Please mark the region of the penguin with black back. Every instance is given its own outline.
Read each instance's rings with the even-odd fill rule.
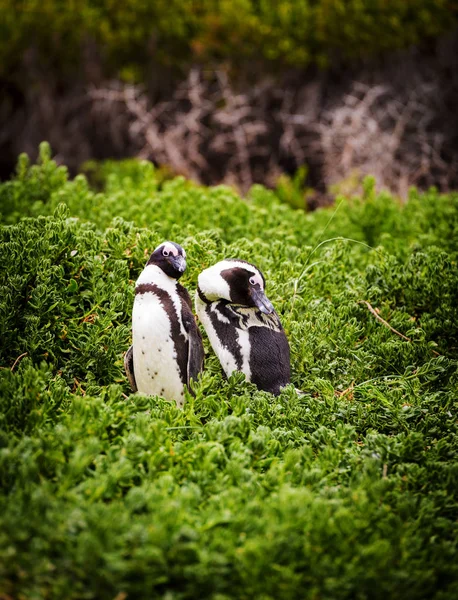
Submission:
[[[256,384],[258,388],[278,395],[284,385],[290,384],[290,352],[289,345],[278,315],[265,294],[265,278],[258,268],[247,262],[236,259],[226,259],[202,271],[198,277],[198,286],[195,299],[196,312],[205,329],[214,350],[227,377],[234,371],[243,371],[247,380]]]
[[[177,406],[182,407],[184,403],[184,384],[189,387],[191,379],[195,380],[203,368],[204,352],[201,335],[193,315],[191,299],[188,292],[178,281],[186,269],[186,254],[183,248],[174,242],[166,241],[157,247],[151,255],[135,286],[135,297],[132,318],[132,345],[126,353],[124,361],[125,368],[132,390],[151,395],[158,395],[170,400],[176,400]]]

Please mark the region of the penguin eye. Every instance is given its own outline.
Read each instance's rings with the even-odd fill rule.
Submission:
[[[256,278],[252,277],[249,280],[249,282],[251,285],[255,285],[256,283],[255,279]]]
[[[163,256],[168,257],[170,253],[168,250],[164,249],[163,252]]]

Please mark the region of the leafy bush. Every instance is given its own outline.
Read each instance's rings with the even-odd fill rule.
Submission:
[[[128,79],[143,79],[151,62],[168,67],[189,65],[190,61],[225,61],[235,64],[248,59],[262,60],[270,65],[281,64],[304,66],[310,64],[327,65],[337,54],[347,58],[362,57],[412,45],[437,36],[455,25],[458,9],[453,0],[373,0],[369,2],[333,0],[282,0],[278,2],[246,0],[183,2],[177,0],[157,1],[130,0],[126,3],[86,0],[77,4],[49,1],[24,0],[19,3],[0,2],[2,13],[0,56],[1,74],[11,73],[27,49],[35,50],[47,67],[60,68],[64,74],[70,66],[79,66],[83,46],[89,46],[91,57],[98,56],[111,72]]]
[[[364,197],[337,201],[336,207],[307,214],[280,203],[273,192],[255,186],[245,202],[227,187],[201,188],[180,178],[164,182],[149,163],[104,164],[105,189],[93,192],[82,175],[69,182],[64,167],[57,167],[43,144],[40,165],[32,166],[21,156],[16,179],[0,185],[1,222],[0,321],[1,327],[0,420],[0,591],[13,598],[356,598],[455,598],[458,592],[458,500],[457,363],[458,355],[458,194],[413,193],[404,206],[386,194],[375,195],[373,182],[367,179]],[[129,345],[133,283],[154,246],[167,237],[183,244],[190,260],[184,283],[192,292],[199,271],[226,255],[255,261],[266,274],[268,295],[279,311],[291,343],[293,382],[306,393],[299,397],[291,385],[277,398],[256,390],[238,374],[225,381],[206,340],[207,368],[182,411],[160,398],[129,394],[121,357]],[[375,317],[369,306],[396,331]]]

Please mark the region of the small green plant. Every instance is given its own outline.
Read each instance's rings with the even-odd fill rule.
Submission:
[[[406,205],[376,191],[368,179],[363,197],[339,200],[338,207],[307,214],[280,201],[276,193],[256,185],[244,201],[227,187],[203,188],[180,178],[164,180],[148,162],[105,163],[98,192],[90,188],[84,176],[69,180],[65,169],[52,162],[48,146],[43,144],[38,166],[21,157],[16,178],[0,185],[0,593],[9,598],[173,598],[365,598],[454,599],[458,592],[458,503],[458,398],[458,194],[412,193]],[[193,291],[199,271],[226,256],[237,256],[259,265],[266,275],[268,294],[280,315],[291,344],[293,383],[278,398],[259,391],[238,373],[226,381],[206,339],[206,369],[182,410],[159,398],[130,394],[121,362],[129,344],[134,282],[152,249],[163,239],[175,239],[185,247],[189,260],[184,284]]]
[[[280,200],[290,205],[294,208],[302,209],[306,209],[306,202],[308,195],[312,194],[312,189],[306,186],[306,182],[308,171],[307,166],[301,166],[292,177],[284,174],[279,177],[276,184],[275,193]]]

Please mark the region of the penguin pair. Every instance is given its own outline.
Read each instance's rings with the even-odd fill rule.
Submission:
[[[155,394],[177,402],[178,407],[184,404],[184,385],[188,386],[203,368],[204,353],[201,335],[193,316],[190,297],[186,289],[177,282],[186,268],[185,252],[177,243],[166,242],[156,248],[136,283],[134,307],[132,316],[133,342],[125,357],[125,368],[133,391]],[[196,311],[227,377],[234,371],[240,371],[259,388],[277,395],[290,381],[290,353],[287,339],[278,316],[265,294],[265,278],[254,265],[241,260],[230,259],[219,262],[198,275],[198,286],[195,299]]]

